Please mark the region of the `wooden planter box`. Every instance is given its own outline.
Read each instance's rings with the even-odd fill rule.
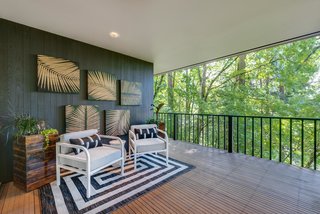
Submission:
[[[15,185],[16,185],[22,188],[26,191],[30,191],[36,189],[40,187],[55,180],[56,179],[55,172],[56,174],[55,148],[55,144],[58,139],[58,135],[54,138],[49,139],[51,140],[49,147],[45,151],[43,148],[43,143],[44,137],[41,135],[31,135],[19,138],[17,142],[15,142],[13,147],[14,159],[14,171],[13,178]]]

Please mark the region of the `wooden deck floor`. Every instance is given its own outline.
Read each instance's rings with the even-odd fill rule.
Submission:
[[[320,172],[303,169],[266,160],[238,154],[229,154],[223,151],[175,141],[171,142],[170,153],[171,157],[186,162],[195,166],[196,168],[187,173],[182,175],[154,190],[142,196],[128,204],[118,209],[113,213],[260,213],[320,213]],[[40,213],[40,209],[38,191],[34,191],[30,193],[22,193],[10,183],[1,187],[0,192],[0,213]]]

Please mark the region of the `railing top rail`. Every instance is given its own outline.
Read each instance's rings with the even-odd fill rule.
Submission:
[[[247,118],[258,118],[275,119],[283,119],[300,120],[309,120],[313,121],[316,120],[320,120],[320,118],[311,118],[293,117],[289,117],[271,116],[262,116],[238,115],[219,114],[211,114],[205,113],[207,114],[191,113],[181,113],[163,112],[159,112],[159,114],[168,114],[185,115],[190,115],[207,116],[216,116],[227,117],[232,116],[230,117]]]

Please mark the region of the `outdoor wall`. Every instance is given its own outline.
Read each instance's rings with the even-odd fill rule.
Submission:
[[[153,64],[137,59],[90,45],[77,41],[12,22],[0,18],[0,116],[28,113],[37,118],[46,120],[51,127],[57,128],[62,134],[65,130],[64,105],[98,105],[101,111],[101,120],[104,120],[102,111],[108,109],[129,109],[131,116],[131,124],[136,124],[143,123],[153,114],[150,110],[150,106],[153,101]],[[81,71],[81,81],[80,94],[45,93],[37,91],[37,55],[40,54],[64,58],[78,63]],[[104,71],[114,75],[119,80],[124,80],[142,82],[142,88],[143,98],[141,106],[120,106],[117,101],[87,101],[86,73],[87,69]],[[0,182],[6,182],[12,179],[13,158],[12,151],[12,140],[6,144],[1,138],[0,153]],[[101,122],[101,128],[103,128],[103,122]]]

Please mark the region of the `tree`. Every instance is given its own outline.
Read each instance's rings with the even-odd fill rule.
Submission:
[[[190,113],[201,113],[218,114],[270,116],[320,117],[320,37],[314,37],[250,53],[243,54],[238,56],[202,64],[194,67],[155,77],[155,90],[154,103],[164,102],[166,107],[163,111]],[[182,119],[182,131],[186,126],[195,124],[191,134],[192,140],[197,143],[204,141],[205,131],[208,121],[196,116],[195,121]],[[313,165],[313,139],[314,133],[313,124],[304,123],[305,132],[304,136],[305,146],[304,150],[306,168]],[[283,141],[282,149],[283,153],[282,161],[289,161],[289,131],[290,123],[284,120],[282,126],[283,131],[281,136]],[[279,122],[272,122],[272,141],[279,142]],[[295,155],[293,162],[298,163],[301,158],[301,144],[294,143],[293,148]],[[264,134],[263,139],[264,156],[269,155],[268,135]],[[293,138],[294,142],[301,142],[300,134],[301,124],[296,126]],[[279,155],[279,146],[275,142],[272,148],[272,158],[277,159]],[[267,133],[269,129],[268,125],[263,123],[263,133]],[[255,140],[261,138],[259,129],[254,135]],[[247,121],[247,130],[251,129],[252,121]],[[241,150],[244,145],[244,136],[241,134]],[[255,127],[259,127],[259,121],[254,121]],[[248,138],[248,144],[252,143],[253,139]],[[208,134],[213,134],[211,129]],[[244,128],[242,124],[239,128]]]

